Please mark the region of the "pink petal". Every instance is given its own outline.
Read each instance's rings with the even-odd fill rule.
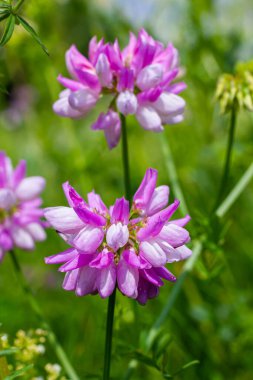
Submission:
[[[111,223],[114,223],[121,222],[124,224],[128,224],[129,218],[129,201],[128,201],[123,197],[119,199],[116,199],[116,201],[113,207],[111,217]]]
[[[159,64],[153,64],[148,66],[147,66],[140,71],[138,75],[136,83],[137,85],[142,91],[147,90],[158,85],[161,80],[162,80],[163,74],[163,69],[161,65]]]
[[[113,263],[112,265],[104,269],[100,270],[96,283],[98,291],[101,297],[104,298],[109,297],[113,292],[115,288],[116,284],[116,276],[117,278],[116,271],[116,265]]]
[[[71,291],[75,290],[77,282],[77,281],[79,274],[79,269],[78,269],[71,271],[67,273],[66,274],[62,285],[63,289],[68,290],[66,291]]]
[[[124,247],[128,241],[129,237],[129,233],[127,225],[123,225],[119,222],[115,224],[113,224],[108,228],[106,236],[106,241],[109,247],[111,247],[115,252],[120,248]]]
[[[158,212],[162,210],[168,204],[169,196],[169,187],[167,186],[158,186],[154,191],[151,199],[148,205],[146,210],[146,214],[149,216],[153,215]]]
[[[98,274],[98,270],[87,266],[88,267],[84,267],[79,270],[79,274],[76,286],[76,295],[79,296],[84,296],[88,294],[90,294],[96,291],[96,279]]]
[[[126,116],[130,114],[135,114],[137,109],[138,104],[136,96],[132,93],[128,91],[124,91],[126,92],[121,92],[117,98],[116,102],[119,112]]]
[[[157,243],[152,241],[148,242],[145,241],[140,243],[140,251],[142,256],[154,267],[159,267],[165,265],[167,261],[167,258],[165,253]]]
[[[26,201],[31,200],[35,198],[41,193],[45,186],[45,179],[42,177],[36,176],[38,177],[29,177],[22,180],[18,186],[16,190],[16,194],[17,198],[23,201]]]
[[[131,298],[135,298],[139,295],[137,290],[139,278],[139,273],[138,269],[127,264],[127,262],[123,259],[121,259],[117,267],[117,283],[120,290],[123,294]]]
[[[87,226],[84,228],[73,238],[72,243],[75,247],[76,248],[84,252],[90,253],[94,253],[98,247],[99,247],[102,242],[104,237],[104,233],[101,228],[98,228],[90,226]]]
[[[44,211],[44,215],[52,227],[58,231],[65,233],[76,233],[81,229],[84,227],[84,223],[82,221],[77,215],[73,209],[68,207],[49,207],[51,208],[46,208]]]
[[[148,106],[139,106],[136,113],[136,117],[141,126],[146,130],[154,131],[155,132],[159,132],[163,131],[163,129],[161,119],[158,114],[152,107]]]
[[[133,200],[137,209],[145,209],[149,203],[153,195],[155,189],[157,178],[158,173],[156,169],[148,168],[141,183],[133,198]]]

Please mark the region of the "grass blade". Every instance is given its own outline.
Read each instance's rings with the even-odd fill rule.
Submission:
[[[12,14],[11,14],[6,24],[5,29],[0,42],[0,46],[4,46],[10,39],[13,33],[15,25],[15,16]]]
[[[20,23],[23,27],[32,37],[41,47],[46,54],[49,55],[49,53],[47,49],[39,37],[36,32],[29,23],[20,16],[17,16],[17,18]]]

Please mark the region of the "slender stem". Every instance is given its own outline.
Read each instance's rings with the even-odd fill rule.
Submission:
[[[236,109],[235,104],[232,108],[231,113],[231,118],[229,132],[227,144],[226,156],[224,166],[220,187],[217,199],[215,205],[215,209],[219,204],[221,200],[222,200],[225,193],[228,181],[230,169],[231,160],[233,144],[234,142],[235,129],[236,125]]]
[[[130,176],[129,162],[128,151],[127,131],[126,124],[126,120],[125,116],[121,114],[121,118],[122,136],[122,159],[123,163],[124,179],[125,194],[126,198],[130,201],[131,197],[131,193]]]
[[[103,380],[109,380],[110,378],[111,351],[112,347],[113,325],[116,294],[116,287],[114,291],[109,298],[108,303],[107,315],[106,330],[105,350],[104,357],[104,363]],[[125,195],[126,199],[130,201],[131,193],[129,164],[128,149],[127,135],[126,122],[125,116],[121,114],[122,138],[122,157],[124,177],[124,183]]]
[[[17,12],[19,9],[23,4],[25,0],[19,0],[19,2],[18,0],[16,4],[13,8],[14,12]]]
[[[163,134],[161,135],[160,135],[162,150],[165,157],[165,162],[168,172],[174,194],[179,200],[180,198],[180,210],[181,210],[183,214],[189,214],[189,212],[179,181],[176,168],[170,146],[169,142],[164,134]]]
[[[47,321],[46,321],[42,311],[30,287],[25,278],[15,252],[11,249],[10,254],[16,273],[19,282],[32,308],[41,324],[48,334],[48,339],[56,354],[59,360],[66,372],[66,373],[71,380],[80,380],[68,359],[68,357],[59,343],[55,335]]]
[[[215,213],[220,218],[224,216],[225,214],[240,195],[252,179],[253,177],[253,164],[252,162],[246,171],[236,185],[228,195],[224,201],[222,203],[217,209]]]
[[[116,291],[116,287],[114,291],[112,294],[109,298],[108,303],[107,317],[106,336],[105,346],[104,365],[103,380],[109,380],[110,378],[110,371],[111,357],[112,339],[113,331],[114,311],[115,307]]]

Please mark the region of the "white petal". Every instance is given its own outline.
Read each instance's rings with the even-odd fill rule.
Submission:
[[[38,223],[30,223],[25,227],[26,229],[30,234],[36,241],[42,241],[46,239],[46,234],[44,228]]]
[[[47,220],[48,220],[52,227],[58,231],[65,233],[76,233],[85,226],[85,225],[77,215],[73,209],[68,207],[52,207],[50,208],[46,208],[44,211],[44,215]]]
[[[24,229],[23,228],[15,227],[12,231],[12,237],[15,244],[17,246],[24,249],[31,250],[34,248],[34,243],[33,239],[29,233]]]
[[[45,186],[45,179],[42,177],[36,176],[38,177],[29,177],[22,180],[18,186],[16,190],[16,195],[19,200],[26,201],[31,200],[35,198],[41,193]]]

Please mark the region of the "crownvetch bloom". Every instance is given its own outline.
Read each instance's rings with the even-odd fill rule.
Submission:
[[[175,82],[180,75],[178,52],[170,42],[165,48],[162,43],[153,39],[145,30],[141,29],[137,37],[131,32],[128,45],[121,51],[117,39],[113,44],[105,43],[103,39],[97,42],[96,36],[92,38],[89,45],[88,59],[82,55],[74,45],[66,52],[66,65],[72,79],[66,78],[60,75],[57,80],[66,88],[60,94],[59,98],[52,107],[57,114],[65,117],[76,118],[84,117],[94,107],[101,96],[109,94],[113,97],[110,108],[101,114],[92,126],[93,130],[104,130],[109,148],[115,147],[119,142],[121,131],[121,126],[119,114],[127,115],[131,114],[135,115],[140,125],[146,130],[157,132],[163,131],[163,126],[167,124],[174,124],[182,122],[185,102],[178,94],[186,88],[185,82]]]
[[[191,218],[187,215],[183,218],[171,220],[172,216],[180,205],[177,199],[168,206],[169,190],[167,186],[156,187],[157,177],[157,171],[153,169],[148,169],[140,186],[134,195],[131,210],[127,200],[123,198],[117,199],[113,206],[107,208],[99,195],[94,192],[88,193],[88,203],[66,182],[63,188],[70,207],[52,207],[45,209],[45,217],[51,225],[70,246],[66,251],[46,258],[45,263],[50,264],[61,264],[59,270],[65,273],[63,288],[70,291],[75,291],[76,295],[81,296],[98,293],[103,298],[109,297],[117,286],[121,293],[128,297],[137,299],[139,303],[144,304],[151,298],[157,296],[159,289],[163,284],[163,280],[176,281],[175,276],[166,268],[166,264],[185,259],[191,255],[191,251],[185,244],[190,241],[189,233],[184,227]]]
[[[0,152],[0,260],[1,262],[6,252],[12,249],[16,246],[26,250],[34,250],[34,241],[41,241],[45,239],[45,233],[43,223],[40,219],[43,215],[43,210],[39,208],[43,202],[39,196],[45,185],[45,179],[39,176],[31,177],[25,177],[26,173],[26,162],[22,159],[14,170],[11,161],[4,152]]]

